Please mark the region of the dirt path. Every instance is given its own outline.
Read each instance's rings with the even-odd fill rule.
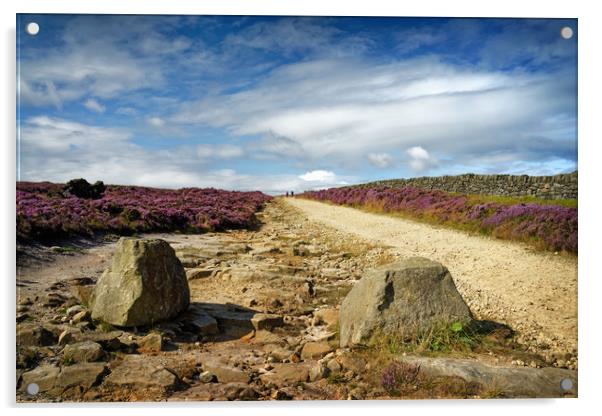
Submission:
[[[494,319],[508,324],[519,331],[522,340],[542,350],[559,351],[575,354],[577,347],[577,259],[548,253],[537,252],[522,244],[469,235],[463,232],[436,227],[430,225],[318,202],[300,199],[283,199],[310,220],[362,238],[374,243],[390,246],[402,256],[423,256],[439,261],[448,267],[460,291],[478,317]]]

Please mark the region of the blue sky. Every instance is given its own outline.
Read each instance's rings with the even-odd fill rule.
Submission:
[[[385,178],[468,173],[553,174],[577,169],[577,21],[573,19],[495,19],[164,16],[17,15],[19,180],[65,181],[77,177],[114,183],[165,187],[206,186],[277,193],[335,186]],[[24,30],[30,21],[38,22],[41,31],[33,37]],[[573,38],[564,39],[559,32],[564,26],[573,28]]]

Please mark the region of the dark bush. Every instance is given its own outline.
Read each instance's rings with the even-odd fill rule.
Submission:
[[[96,181],[93,185],[88,182],[82,178],[70,180],[64,187],[63,192],[66,197],[75,196],[79,198],[90,199],[101,199],[106,189],[106,187],[102,181]]]

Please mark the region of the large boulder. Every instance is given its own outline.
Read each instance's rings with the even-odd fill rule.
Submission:
[[[343,347],[362,344],[370,344],[375,336],[382,334],[391,335],[407,335],[429,329],[436,325],[458,321],[466,323],[472,320],[471,312],[457,290],[448,269],[439,263],[425,258],[415,257],[369,271],[358,281],[343,301],[340,310],[340,345]]]
[[[96,284],[92,299],[92,318],[101,320],[110,324],[123,327],[130,327],[148,325],[156,322],[173,318],[188,307],[190,302],[190,293],[184,269],[171,246],[165,241],[158,239],[121,238],[117,243],[111,266],[103,274]]]

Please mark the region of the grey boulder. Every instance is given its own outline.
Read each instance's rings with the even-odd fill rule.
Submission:
[[[172,247],[165,240],[153,239],[121,238],[117,243],[111,265],[99,279],[94,290],[92,302],[92,317],[116,326],[129,327],[148,325],[156,322],[173,318],[188,307],[190,302],[190,294],[185,272]]]
[[[386,265],[367,272],[354,286],[342,303],[340,310],[340,343],[341,347],[373,343],[375,336],[382,335],[389,336],[414,334],[440,324],[456,322],[469,323],[472,319],[470,311],[457,289],[447,268],[437,262],[422,257],[414,257],[407,260]]]

